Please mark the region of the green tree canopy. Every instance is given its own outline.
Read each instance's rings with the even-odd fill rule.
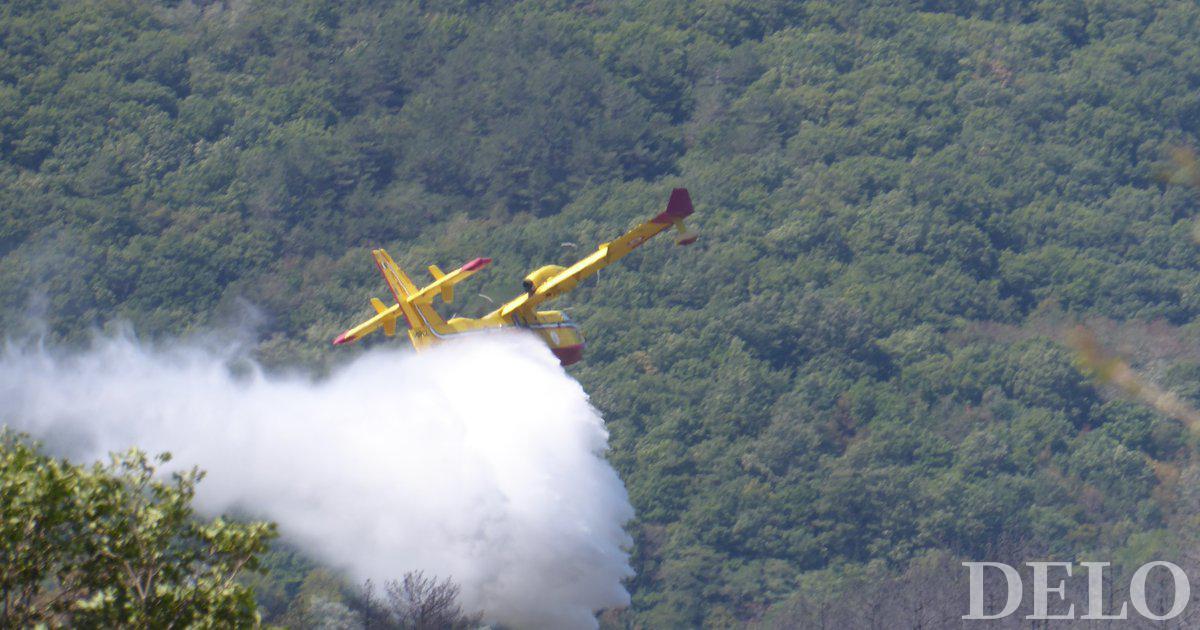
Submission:
[[[0,626],[25,627],[42,624],[58,627],[180,627],[213,628],[242,627],[257,623],[258,612],[252,591],[236,580],[243,571],[258,570],[258,559],[275,535],[273,524],[199,519],[190,506],[202,474],[195,470],[173,474],[168,481],[158,477],[158,469],[170,456],[152,458],[136,450],[114,456],[108,465],[80,466],[45,455],[16,433],[0,431]]]

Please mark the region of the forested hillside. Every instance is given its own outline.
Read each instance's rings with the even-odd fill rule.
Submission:
[[[1200,112],[1200,5],[1186,0],[909,1],[617,0],[603,2],[319,1],[248,0],[166,2],[13,0],[0,5],[0,320],[11,337],[45,332],[56,343],[75,343],[111,321],[128,321],[145,337],[176,337],[254,321],[259,356],[269,365],[327,367],[354,354],[330,348],[329,339],[370,311],[365,296],[386,294],[368,252],[383,245],[410,271],[487,256],[497,259],[454,307],[474,316],[519,289],[521,276],[544,263],[563,263],[661,209],[672,186],[690,188],[701,240],[689,250],[654,242],[564,300],[589,339],[586,361],[571,368],[609,424],[614,462],[637,509],[632,609],[606,616],[606,624],[672,628],[786,618],[796,598],[835,597],[862,572],[899,577],[933,558],[985,558],[1019,547],[1029,557],[1134,559],[1182,544],[1200,509],[1192,491],[1194,438],[1180,421],[1089,377],[1064,333],[1078,322],[1106,332],[1099,340],[1160,386],[1199,402],[1200,248],[1192,237],[1197,191],[1171,182],[1170,149],[1195,145]]]

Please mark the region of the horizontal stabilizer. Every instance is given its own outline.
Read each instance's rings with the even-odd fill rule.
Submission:
[[[694,232],[688,230],[682,220],[676,220],[675,225],[678,234],[676,244],[685,246],[692,244],[698,239],[698,235]]]

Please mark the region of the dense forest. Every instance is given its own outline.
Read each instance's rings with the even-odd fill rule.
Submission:
[[[1200,4],[1182,0],[900,1],[670,0],[555,2],[198,0],[193,2],[11,0],[0,5],[0,323],[11,337],[43,335],[52,343],[72,344],[119,320],[148,337],[176,338],[224,327],[251,326],[263,364],[327,369],[355,353],[331,350],[329,339],[370,311],[364,296],[384,294],[368,249],[385,245],[405,268],[496,258],[456,308],[472,316],[519,289],[521,276],[541,264],[570,262],[579,252],[656,213],[673,186],[690,188],[701,240],[689,250],[646,246],[564,300],[589,339],[585,362],[570,368],[607,420],[615,465],[636,509],[632,607],[602,617],[611,627],[724,627],[747,621],[794,626],[869,580],[894,583],[957,558],[1104,557],[1129,566],[1186,548],[1200,513],[1196,440],[1181,409],[1200,399],[1200,247],[1192,235],[1198,205],[1187,153],[1200,126]],[[284,619],[291,601],[329,576],[295,552],[279,546],[255,590],[267,621]],[[1158,405],[1096,365],[1097,353],[1116,358],[1175,405]]]

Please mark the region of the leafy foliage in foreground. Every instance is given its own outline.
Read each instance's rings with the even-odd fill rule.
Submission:
[[[258,569],[258,559],[275,535],[274,525],[257,522],[204,521],[196,519],[190,506],[200,474],[196,470],[174,474],[169,482],[155,479],[156,467],[169,459],[165,455],[152,460],[137,450],[114,457],[109,465],[79,466],[43,455],[11,432],[0,433],[0,627],[27,627],[42,624],[58,627],[192,627],[215,628],[246,627],[257,623],[259,616],[252,591],[237,581],[240,572]]]
[[[53,336],[78,339],[85,325],[125,317],[146,334],[181,334],[226,322],[247,299],[264,313],[261,355],[269,362],[331,363],[328,339],[365,310],[364,294],[382,292],[365,248],[385,244],[407,268],[494,256],[480,292],[497,299],[517,289],[522,272],[603,240],[659,207],[674,184],[692,188],[702,240],[690,251],[651,246],[571,295],[569,306],[589,335],[589,358],[575,372],[609,420],[616,464],[637,507],[634,606],[624,620],[649,627],[720,626],[759,616],[818,576],[880,563],[899,576],[913,559],[940,551],[979,559],[1006,538],[1041,556],[1134,555],[1144,540],[1168,540],[1195,518],[1186,501],[1195,437],[1155,411],[1111,397],[1079,372],[1059,330],[1081,318],[1107,321],[1138,366],[1195,399],[1195,318],[1200,312],[1200,249],[1192,241],[1193,191],[1162,185],[1155,175],[1166,146],[1194,144],[1200,123],[1200,8],[1188,1],[894,2],[660,0],[601,3],[317,2],[25,2],[0,6],[0,304],[0,323],[18,331],[30,312],[43,316]],[[483,311],[488,302],[462,291],[459,312]]]

